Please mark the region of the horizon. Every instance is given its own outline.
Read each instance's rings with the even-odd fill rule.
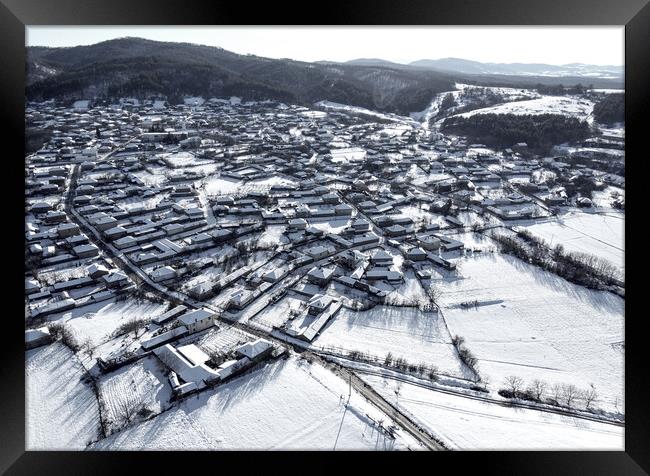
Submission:
[[[361,59],[378,59],[404,65],[421,60],[454,59],[499,64],[543,64],[557,66],[577,64],[624,67],[624,27],[432,27],[428,28],[396,27],[206,27],[148,27],[136,26],[120,27],[26,26],[25,46],[56,47],[88,46],[111,40],[128,37],[176,43],[187,43],[219,48],[239,54],[307,62],[344,62]],[[398,29],[401,41],[397,42],[391,37]],[[432,52],[428,46],[429,42],[436,45]],[[478,52],[475,46],[479,41],[482,47]],[[295,35],[301,35],[300,41],[295,41]],[[362,37],[365,41],[353,41]]]

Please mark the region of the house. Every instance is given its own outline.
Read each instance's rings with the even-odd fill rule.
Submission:
[[[79,228],[77,224],[73,223],[61,223],[57,228],[57,233],[59,238],[64,238],[79,234]]]
[[[124,286],[128,281],[128,277],[123,271],[117,271],[106,275],[105,274],[102,278],[107,288],[116,288]]]
[[[307,280],[312,283],[316,284],[320,286],[324,286],[328,284],[331,279],[333,275],[334,270],[329,268],[318,267],[314,267],[308,272],[307,276]]]
[[[171,309],[160,315],[153,318],[152,320],[155,324],[160,325],[165,323],[179,316],[187,310],[187,307],[184,305],[180,305]]]
[[[28,295],[36,293],[40,291],[40,286],[39,282],[34,279],[26,279],[25,282],[25,294]]]
[[[37,202],[39,203],[35,203],[29,208],[30,212],[36,214],[45,213],[51,210],[52,206],[48,203],[44,202]]]
[[[393,256],[388,253],[384,250],[380,249],[373,254],[370,259],[371,263],[376,265],[383,266],[389,266],[393,264]]]
[[[255,295],[252,291],[245,289],[241,289],[234,292],[230,297],[228,302],[229,308],[240,310],[246,306],[250,301],[252,301]]]
[[[352,227],[355,232],[365,232],[369,230],[370,229],[370,225],[368,221],[363,219],[357,219],[352,223]]]
[[[26,351],[44,345],[49,344],[52,340],[49,330],[46,326],[35,329],[29,329],[25,331],[25,345]]]
[[[401,273],[394,271],[390,271],[386,269],[379,268],[368,271],[365,276],[366,280],[371,281],[377,281],[382,280],[387,281],[391,283],[398,283],[403,281],[403,277]]]
[[[113,243],[116,248],[120,249],[124,249],[132,247],[137,245],[138,241],[132,236],[126,236],[117,240]]]
[[[100,231],[104,231],[110,228],[115,227],[117,223],[116,219],[103,213],[98,216],[93,218],[92,217],[91,222],[96,229]]]
[[[305,219],[301,218],[295,218],[289,220],[287,229],[288,231],[305,230],[307,226],[307,223]]]
[[[175,269],[169,266],[164,266],[154,270],[150,275],[152,280],[157,283],[168,281],[177,277],[177,273]]]
[[[353,209],[349,204],[343,203],[338,205],[334,206],[334,211],[335,215],[344,216],[350,216],[352,213]]]
[[[190,333],[198,332],[208,328],[214,324],[214,319],[216,315],[212,312],[205,309],[197,309],[197,310],[188,312],[177,318],[179,323],[187,328]]]
[[[107,274],[108,274],[108,272],[107,268],[100,264],[92,264],[86,268],[86,272],[87,272],[89,277],[93,279],[96,279]]]
[[[407,253],[407,258],[413,261],[421,261],[426,259],[426,253],[422,248],[417,247],[410,249]]]
[[[53,224],[60,223],[64,222],[66,220],[66,216],[65,212],[61,211],[48,211],[45,217],[45,222],[49,224]]]
[[[274,268],[266,273],[262,276],[262,280],[268,283],[275,283],[285,275],[287,271],[280,268]]]
[[[99,248],[92,244],[84,244],[82,245],[78,245],[73,248],[73,253],[80,258],[86,258],[91,257],[98,256],[99,252]]]
[[[385,229],[386,235],[391,236],[398,236],[402,235],[407,232],[406,231],[406,230],[402,225],[396,224],[393,225]]]
[[[253,361],[255,360],[259,360],[271,354],[273,350],[273,345],[268,341],[264,339],[260,338],[254,341],[246,343],[240,346],[235,349],[236,353],[241,357],[245,357]]]
[[[103,232],[105,236],[108,240],[113,241],[123,237],[127,234],[127,230],[123,227],[121,226],[117,226],[108,229]]]
[[[333,300],[331,296],[320,294],[315,294],[308,302],[308,313],[311,315],[317,315],[323,312],[330,305]]]
[[[418,242],[421,247],[426,250],[430,251],[439,249],[441,244],[440,239],[433,236],[423,236],[418,238]]]
[[[323,246],[319,245],[306,250],[306,254],[310,256],[315,260],[318,260],[326,257],[329,253],[329,249]]]

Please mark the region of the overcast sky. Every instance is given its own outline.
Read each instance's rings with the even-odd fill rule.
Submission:
[[[509,63],[513,62],[554,64],[581,63],[601,65],[624,65],[624,26],[604,27],[440,27],[258,27],[172,26],[168,27],[134,26],[103,26],[99,27],[57,26],[27,26],[25,43],[29,46],[71,46],[92,44],[114,38],[133,36],[163,41],[186,42],[216,46],[241,54],[251,54],[273,58],[288,58],[305,61],[329,60],[334,61],[345,61],[358,58],[378,58],[401,63],[406,63],[420,59],[433,59],[454,57],[485,62]]]

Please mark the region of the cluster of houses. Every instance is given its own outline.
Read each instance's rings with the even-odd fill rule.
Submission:
[[[170,106],[163,98],[123,98],[118,101],[79,101],[65,107],[52,101],[26,106],[27,125],[49,137],[41,148],[26,158],[26,299],[29,319],[40,318],[135,290],[133,273],[162,293],[179,291],[205,307],[178,305],[154,319],[141,344],[143,352],[153,352],[173,370],[178,394],[190,392],[255,360],[259,354],[245,354],[217,369],[207,368],[205,355],[188,345],[174,348],[174,344],[215,325],[215,309],[234,320],[255,301],[273,305],[288,287],[306,303],[302,312],[276,327],[296,339],[312,342],[346,302],[345,292],[369,302],[384,302],[390,290],[403,285],[408,268],[425,281],[432,271],[453,272],[465,245],[453,235],[472,226],[461,213],[486,216],[498,222],[543,216],[552,208],[571,203],[562,187],[547,178],[561,174],[593,177],[604,182],[621,184],[616,173],[581,164],[570,164],[561,157],[541,159],[529,153],[524,143],[500,152],[461,139],[418,128],[374,122],[328,107],[326,112],[271,101],[189,98],[181,105]],[[604,143],[584,144],[618,150],[614,139]],[[261,237],[273,234],[275,242],[262,246]],[[32,342],[46,342],[46,338],[32,331]],[[71,269],[70,277],[53,281],[46,276],[62,276]],[[590,206],[585,196],[576,204]]]

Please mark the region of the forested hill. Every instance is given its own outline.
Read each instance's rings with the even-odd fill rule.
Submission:
[[[246,100],[272,99],[301,104],[309,104],[322,99],[389,112],[405,114],[424,109],[436,93],[453,89],[456,78],[444,73],[427,71],[407,71],[386,67],[301,62],[285,59],[280,60],[233,53],[220,48],[183,43],[160,42],[135,38],[121,38],[92,45],[66,48],[28,47],[27,52],[27,100],[42,100],[54,98],[67,100],[100,97],[114,97],[164,95],[172,103],[180,102],[184,95],[200,95],[206,97],[239,96]]]

